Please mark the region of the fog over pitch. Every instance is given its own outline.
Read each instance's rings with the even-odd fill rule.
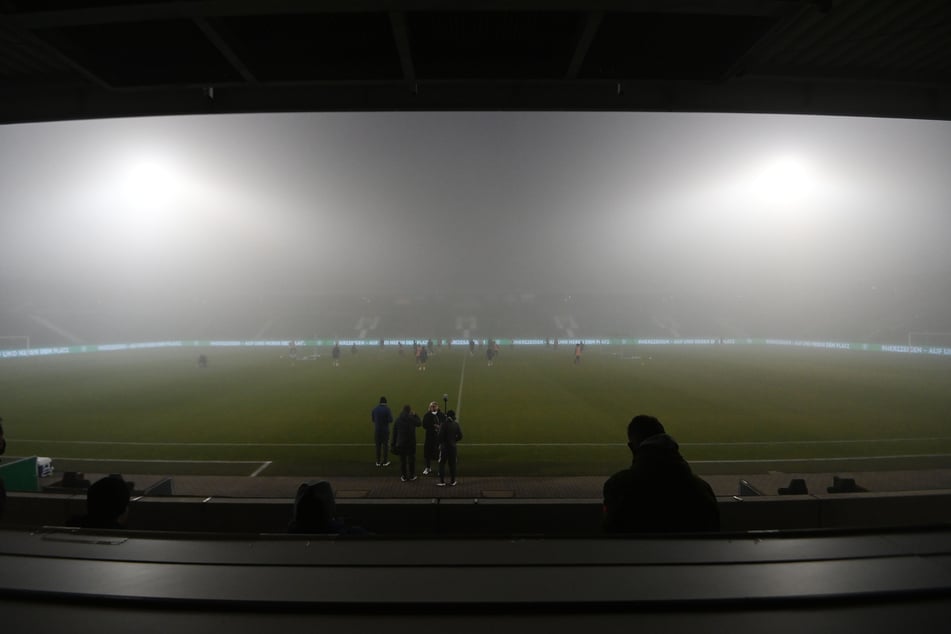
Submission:
[[[792,310],[850,313],[850,294],[876,292],[902,301],[930,294],[932,302],[950,303],[946,279],[951,271],[951,122],[818,117],[649,113],[301,113],[58,122],[0,127],[0,283],[7,297],[50,295],[121,302],[148,299],[168,307],[235,294],[318,295],[324,293],[705,293],[724,297],[751,310],[781,302]]]

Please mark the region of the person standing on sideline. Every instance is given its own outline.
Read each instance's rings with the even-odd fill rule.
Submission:
[[[581,359],[583,350],[582,344],[580,342],[576,344],[574,352],[574,364],[576,365],[581,363]]]
[[[436,486],[446,486],[445,475],[445,468],[448,463],[450,480],[448,486],[457,486],[457,442],[462,440],[463,436],[460,425],[455,418],[454,410],[449,410],[439,429],[438,438],[440,451],[439,462],[439,481]]]
[[[718,531],[720,526],[717,498],[709,484],[694,474],[686,460],[681,456],[677,442],[667,434],[659,420],[652,416],[638,415],[631,420],[627,427],[628,445],[633,457],[631,468],[613,474],[603,485],[604,506],[603,527],[608,532],[628,533],[641,532],[695,532]]]
[[[339,367],[340,363],[340,356],[341,352],[340,347],[338,342],[332,347],[332,367]]]
[[[391,451],[400,457],[401,482],[413,481],[417,479],[415,468],[416,442],[416,428],[420,427],[422,423],[418,415],[412,411],[411,406],[407,404],[402,409],[393,426],[393,438]]]
[[[431,475],[434,471],[432,464],[434,461],[438,463],[439,457],[439,447],[438,432],[441,425],[445,418],[445,414],[439,410],[438,402],[434,401],[429,404],[428,410],[424,415],[422,419],[422,426],[425,432],[423,454],[425,463],[423,475]]]
[[[425,371],[427,367],[428,358],[429,354],[427,348],[421,344],[419,348],[418,363],[418,370]]]
[[[388,455],[388,447],[390,431],[389,425],[393,422],[393,417],[385,396],[381,396],[379,403],[371,412],[371,420],[374,425],[374,435],[376,455],[376,467],[390,466]]]

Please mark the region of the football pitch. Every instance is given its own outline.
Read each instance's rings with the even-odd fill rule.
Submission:
[[[659,417],[699,473],[915,469],[951,467],[951,357],[769,346],[587,346],[581,364],[574,364],[572,345],[555,350],[544,346],[505,347],[490,367],[480,350],[437,348],[425,371],[418,370],[409,349],[401,356],[394,347],[362,346],[356,354],[345,348],[339,367],[333,367],[329,350],[299,350],[295,361],[284,348],[178,348],[116,351],[0,360],[0,398],[10,456],[50,456],[59,471],[146,473],[166,475],[343,476],[376,474],[370,411],[384,395],[396,415],[405,403],[421,414],[432,400],[457,411],[465,435],[460,445],[460,468],[469,476],[561,476],[610,474],[630,463],[624,428],[634,414],[649,413]],[[208,355],[208,367],[196,367],[201,353]]]

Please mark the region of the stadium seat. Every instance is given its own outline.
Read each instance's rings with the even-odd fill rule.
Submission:
[[[838,476],[833,476],[833,485],[827,488],[827,493],[845,493],[868,492],[865,488],[858,486],[853,478],[841,478]]]
[[[809,493],[804,479],[800,478],[796,478],[791,480],[788,487],[781,487],[777,490],[779,495],[805,495]]]

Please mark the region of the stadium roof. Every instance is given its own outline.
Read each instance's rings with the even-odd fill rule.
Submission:
[[[127,0],[0,0],[0,123],[125,116],[278,111],[551,110],[679,111],[793,113],[951,119],[951,4],[945,0],[693,0],[453,0],[216,0],[131,2]]]

